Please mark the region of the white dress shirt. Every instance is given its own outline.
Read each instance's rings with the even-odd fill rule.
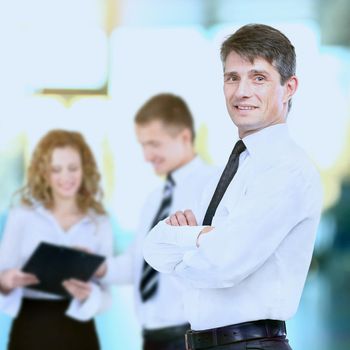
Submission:
[[[44,242],[71,247],[81,247],[105,256],[112,256],[113,250],[113,238],[111,225],[107,216],[97,215],[91,212],[67,231],[62,229],[52,214],[43,207],[38,205],[32,208],[21,206],[10,210],[6,224],[4,234],[0,246],[0,271],[11,268],[21,268],[39,244]],[[65,314],[72,318],[83,321],[89,320],[98,313],[109,307],[111,303],[111,297],[107,287],[91,281],[92,291],[89,297],[83,303],[73,298]],[[53,299],[61,298],[55,295],[25,288],[17,288],[5,295],[0,293],[0,310],[12,317],[16,317],[20,309],[22,298]]]
[[[162,221],[152,230],[145,240],[144,253],[146,260],[157,270],[183,278],[187,283],[188,288],[185,295],[186,314],[194,331],[261,319],[287,320],[296,312],[307,274],[312,254],[317,226],[319,221],[322,199],[322,190],[318,173],[304,153],[290,138],[286,124],[280,124],[263,129],[242,139],[247,148],[240,156],[238,171],[226,191],[218,207],[212,223],[214,230],[199,237],[200,246],[196,248],[196,240],[203,226],[192,227],[188,226],[176,227],[171,226]],[[201,214],[198,218],[201,223],[217,183],[218,179],[208,187],[203,198]]]
[[[143,328],[148,329],[154,329],[173,326],[188,323],[184,311],[182,295],[183,291],[183,284],[178,277],[167,274],[159,274],[158,290],[155,295],[146,302],[142,302],[139,287],[144,261],[142,251],[143,239],[148,233],[151,225],[160,205],[162,199],[163,185],[149,196],[142,210],[138,232],[134,242],[125,253],[108,260],[108,265],[107,274],[103,279],[104,283],[128,284],[133,282],[134,286],[134,292],[135,304],[137,315]],[[218,173],[218,169],[207,165],[199,158],[195,157],[194,159],[182,167],[171,173],[175,183],[173,191],[171,210],[192,208],[199,205],[201,194],[207,182]]]

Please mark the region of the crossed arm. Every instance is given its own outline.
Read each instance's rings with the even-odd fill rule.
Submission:
[[[186,209],[188,210],[182,211],[178,211],[174,214],[169,217],[165,222],[169,225],[174,226],[198,226],[196,218],[192,210]],[[213,230],[213,226],[207,226],[202,228],[202,229],[199,233],[196,240],[196,246],[199,247],[200,243],[199,244],[199,240],[202,234],[205,234]]]
[[[237,284],[260,268],[268,259],[274,255],[283,240],[299,225],[305,225],[309,221],[311,226],[317,223],[319,212],[319,186],[302,180],[298,173],[293,173],[283,171],[280,176],[266,172],[263,177],[259,177],[247,193],[242,192],[238,205],[227,200],[225,204],[225,208],[214,221],[214,226],[200,226],[191,211],[177,212],[164,221],[160,222],[146,237],[144,243],[144,256],[147,262],[157,270],[164,273],[174,273],[183,278],[197,288],[226,288]],[[313,232],[313,226],[308,237],[312,240]]]

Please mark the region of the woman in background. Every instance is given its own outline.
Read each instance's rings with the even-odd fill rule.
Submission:
[[[101,201],[102,194],[99,183],[100,177],[92,152],[80,133],[61,130],[53,130],[45,135],[39,142],[33,154],[28,171],[26,184],[21,191],[21,205],[10,210],[0,248],[0,310],[15,318],[10,333],[9,350],[74,349],[95,350],[100,348],[93,319],[96,314],[109,306],[111,298],[105,287],[92,280],[87,283],[73,279],[65,281],[63,285],[72,297],[69,301],[55,295],[25,288],[38,282],[36,276],[22,272],[21,268],[41,241],[81,249],[106,256],[111,256],[113,247],[112,228]]]

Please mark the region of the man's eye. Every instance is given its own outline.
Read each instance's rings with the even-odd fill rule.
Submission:
[[[260,82],[264,81],[265,79],[265,77],[263,76],[256,76],[255,79],[255,81]]]
[[[231,76],[225,76],[224,81],[227,82],[231,83],[236,81],[238,80],[237,76],[229,75]]]
[[[160,143],[158,142],[153,142],[149,145],[153,148],[158,148],[160,145]]]

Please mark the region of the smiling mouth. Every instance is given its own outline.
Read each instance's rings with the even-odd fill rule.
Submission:
[[[235,105],[234,107],[239,110],[245,111],[248,110],[253,110],[257,108],[258,107],[252,106],[245,106]]]
[[[155,168],[159,167],[162,163],[163,162],[152,162],[152,164]]]
[[[76,186],[73,185],[68,185],[64,186],[60,186],[61,189],[66,191],[69,190],[70,190]]]

